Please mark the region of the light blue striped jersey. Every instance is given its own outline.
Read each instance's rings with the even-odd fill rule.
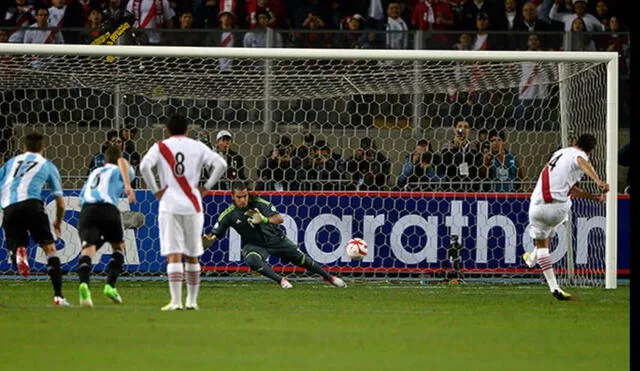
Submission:
[[[3,209],[16,203],[31,199],[43,200],[42,194],[42,190],[46,184],[49,188],[53,197],[62,197],[62,192],[61,181],[59,172],[56,166],[50,161],[46,159],[39,153],[30,152],[26,152],[7,161],[0,169],[0,204]]]
[[[81,199],[81,205],[87,204],[108,203],[112,204],[117,207],[119,198],[124,194],[124,183],[118,166],[113,164],[108,163],[103,166],[95,169],[91,172],[81,191],[80,197]],[[129,166],[129,174],[130,180],[133,181],[135,177],[133,168]]]

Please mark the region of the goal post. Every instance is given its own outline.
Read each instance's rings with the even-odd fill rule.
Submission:
[[[174,111],[185,112],[195,124],[214,134],[220,128],[234,131],[234,145],[244,151],[250,179],[279,184],[266,193],[288,215],[289,230],[299,230],[298,243],[318,245],[310,254],[334,270],[357,276],[382,274],[393,277],[437,272],[445,257],[450,234],[461,233],[463,245],[474,247],[464,254],[463,270],[481,275],[525,274],[512,255],[527,248],[526,205],[540,168],[550,150],[566,145],[571,135],[590,131],[597,137],[599,149],[591,156],[598,172],[604,175],[611,187],[605,207],[588,202],[575,202],[572,223],[563,239],[572,251],[554,258],[561,280],[615,289],[617,283],[618,215],[617,205],[618,95],[618,53],[602,52],[560,52],[245,48],[12,44],[0,44],[0,93],[7,97],[14,124],[39,127],[58,138],[52,156],[60,165],[66,188],[79,189],[86,169],[81,168],[87,156],[99,146],[107,129],[120,128],[127,119],[142,124],[137,151],[144,153],[148,145],[162,137],[162,131],[152,127]],[[418,139],[428,138],[435,154],[449,138],[456,120],[472,120],[473,140],[479,128],[506,132],[519,160],[525,164],[525,179],[518,179],[518,191],[495,191],[489,178],[472,179],[476,189],[440,177],[432,189],[399,187],[396,178]],[[275,144],[278,135],[291,135],[299,145],[307,132],[325,139],[344,160],[351,156],[363,137],[372,138],[385,153],[392,173],[379,188],[351,194],[351,182],[361,191],[362,179],[353,179],[346,169],[338,178],[317,179],[322,189],[281,187],[287,180],[264,179],[259,159]],[[369,235],[386,255],[359,263],[346,261],[339,245],[350,238],[343,233]],[[222,252],[236,242],[207,255],[212,272],[233,273],[245,270],[224,260],[238,251]],[[533,79],[547,90],[548,97],[523,108],[522,85]],[[360,222],[342,212],[357,209],[348,202],[353,194],[361,203],[386,205],[382,218],[371,205]],[[151,250],[157,242],[157,231],[138,231],[130,237]],[[131,266],[134,273],[154,273],[155,264]],[[221,71],[219,60],[234,60],[233,69]],[[153,200],[142,196],[143,209],[151,213]],[[314,199],[323,204],[314,216],[314,206],[305,203]],[[48,91],[55,91],[48,108],[37,100],[49,101]],[[366,227],[351,228],[347,224],[362,222]],[[229,203],[221,193],[214,200]],[[144,228],[153,228],[149,217]],[[514,243],[513,251],[502,247]],[[425,230],[438,232],[429,237]],[[312,237],[309,230],[317,227]]]

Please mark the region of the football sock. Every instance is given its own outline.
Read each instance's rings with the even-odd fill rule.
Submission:
[[[201,268],[199,263],[185,263],[185,272],[187,288],[187,294],[186,305],[193,305],[197,304],[197,300],[199,292],[200,280],[200,272]]]
[[[47,267],[48,274],[50,277],[54,291],[55,296],[63,297],[62,292],[62,276],[60,266],[60,259],[54,254],[48,256]]]
[[[182,291],[183,269],[183,263],[167,263],[167,272],[168,276],[171,299],[171,303],[178,305],[182,305]]]
[[[79,279],[81,283],[89,283],[91,270],[92,270],[92,260],[90,256],[86,255],[82,255],[79,260],[78,267],[78,271]]]
[[[540,265],[541,269],[550,289],[552,292],[560,288],[557,283],[548,249],[537,249],[538,264]]]
[[[279,283],[282,277],[275,272],[268,264],[264,262],[261,255],[255,252],[249,252],[245,257],[245,261],[248,266],[253,270]]]
[[[323,269],[312,259],[308,256],[302,254],[301,261],[297,265],[306,269],[313,273],[318,274],[330,282],[333,276]]]
[[[107,282],[110,286],[115,287],[116,281],[119,275],[122,271],[124,260],[124,256],[122,252],[118,250],[114,250],[112,254],[111,258],[108,264],[108,271]]]

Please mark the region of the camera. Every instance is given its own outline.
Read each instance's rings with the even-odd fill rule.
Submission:
[[[463,129],[459,128],[460,129],[456,129],[456,135],[458,136],[462,136],[463,134]]]
[[[441,272],[443,277],[443,281],[451,283],[458,284],[462,282],[464,278],[464,275],[462,271],[462,259],[461,252],[462,246],[459,242],[459,235],[451,235],[450,238],[451,242],[446,251],[446,260],[441,262]],[[451,273],[453,277],[450,278]]]

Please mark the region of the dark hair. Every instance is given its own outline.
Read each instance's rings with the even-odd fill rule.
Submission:
[[[107,141],[111,141],[112,139],[116,137],[120,137],[119,133],[118,131],[114,129],[115,130],[109,130],[106,135]]]
[[[417,146],[420,146],[429,147],[429,143],[426,139],[422,139],[417,142]]]
[[[307,133],[304,137],[304,142],[307,143],[313,144],[314,140],[315,139],[313,134],[309,133]]]
[[[576,145],[583,150],[583,151],[588,152],[592,151],[595,147],[597,143],[596,139],[593,135],[589,134],[582,134],[578,139]]]
[[[506,135],[504,131],[491,130],[489,133],[488,138],[491,139],[496,136],[500,138],[502,141],[506,141]]]
[[[478,131],[478,135],[483,134],[488,134],[488,130],[486,128],[482,128]]]
[[[39,152],[43,149],[44,143],[44,137],[41,133],[37,132],[33,132],[26,135],[24,139],[24,143],[25,147],[28,152]]]
[[[236,191],[248,190],[248,187],[245,181],[241,180],[237,180],[233,182],[231,188],[232,193],[234,193]]]
[[[269,21],[271,18],[271,14],[266,10],[262,9],[257,11],[254,13],[254,19],[257,24],[258,19],[260,15],[265,15]]]
[[[112,164],[116,164],[118,159],[122,156],[122,152],[121,150],[118,146],[110,145],[110,147],[109,145],[104,153],[106,163],[107,162]]]
[[[177,113],[173,113],[170,117],[166,125],[167,128],[171,135],[183,135],[186,133],[188,125],[187,120],[185,116]]]
[[[292,142],[291,138],[287,135],[284,135],[280,137],[279,144],[283,146],[290,146]]]
[[[431,163],[432,161],[432,157],[433,157],[431,152],[424,152],[423,154],[422,152],[421,159],[420,157],[421,162]]]

